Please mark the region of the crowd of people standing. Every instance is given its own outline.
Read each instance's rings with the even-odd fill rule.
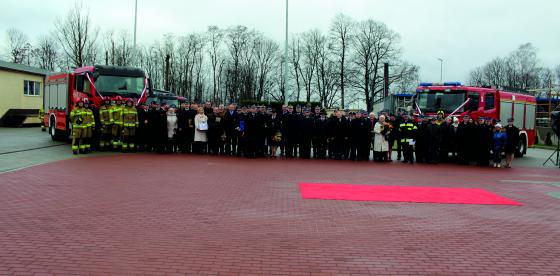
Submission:
[[[500,167],[502,154],[506,153],[506,167],[510,167],[518,144],[519,130],[513,124],[513,119],[508,120],[508,125],[503,127],[500,122],[482,117],[475,121],[466,115],[461,122],[457,117],[444,117],[444,112],[438,112],[437,116],[428,117],[420,115],[414,121],[411,115],[403,112],[398,114],[357,112],[350,112],[336,109],[330,116],[319,106],[313,107],[283,105],[279,110],[264,106],[214,105],[210,102],[200,104],[184,102],[177,107],[161,105],[155,102],[132,108],[131,101],[125,99],[114,102],[107,99],[101,107],[93,111],[98,128],[93,124],[92,142],[101,150],[142,151],[164,153],[189,153],[236,156],[251,158],[282,156],[288,158],[345,160],[387,162],[392,161],[393,151],[397,151],[396,158],[405,163],[425,163],[434,164],[451,162],[465,164],[475,163],[481,166],[489,166],[491,159],[494,167]]]

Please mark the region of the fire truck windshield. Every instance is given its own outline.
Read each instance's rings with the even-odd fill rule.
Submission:
[[[438,91],[432,91],[428,92],[418,92],[418,104],[422,112],[437,112],[438,110],[442,110],[447,113],[449,113],[453,111],[466,101],[466,95],[465,91],[454,91],[450,92]]]
[[[95,86],[98,91],[104,95],[114,96],[118,95],[126,97],[140,97],[141,94],[144,88],[144,77],[119,76],[107,75],[100,75],[95,81]]]

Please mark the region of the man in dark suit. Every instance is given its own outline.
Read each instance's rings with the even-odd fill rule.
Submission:
[[[224,115],[223,127],[225,131],[226,135],[226,139],[225,148],[226,155],[236,155],[237,151],[237,140],[238,132],[236,128],[240,127],[239,126],[239,115],[236,110],[235,104],[229,104],[228,109]]]
[[[334,117],[330,119],[329,124],[328,130],[329,134],[329,139],[332,144],[333,155],[334,159],[339,160],[346,159],[346,154],[345,152],[346,148],[346,144],[348,140],[348,123],[347,119],[342,116],[342,112],[339,110],[337,110]]]

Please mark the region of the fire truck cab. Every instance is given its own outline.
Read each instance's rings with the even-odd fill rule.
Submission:
[[[152,94],[152,90],[151,82],[144,70],[132,67],[124,67],[96,65],[77,68],[71,73],[61,73],[48,76],[45,86],[45,91],[43,100],[45,113],[43,120],[48,129],[53,140],[66,140],[70,135],[71,126],[69,120],[69,114],[79,100],[87,98],[92,105],[99,108],[103,102],[103,98],[113,99],[118,96],[125,98],[131,98],[137,104],[145,102],[148,96]]]
[[[528,147],[532,147],[535,143],[536,137],[535,125],[536,111],[536,97],[531,95],[517,92],[510,92],[490,87],[481,87],[465,86],[457,82],[447,82],[442,84],[434,83],[420,83],[416,91],[413,102],[413,109],[416,110],[416,114],[435,115],[437,111],[442,110],[446,116],[457,117],[461,121],[464,115],[468,115],[476,121],[479,117],[483,117],[499,121],[505,124],[509,118],[514,118],[514,125],[520,129],[520,140],[518,148],[518,157],[526,153]]]

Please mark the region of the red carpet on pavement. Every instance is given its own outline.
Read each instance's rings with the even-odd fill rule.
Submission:
[[[384,186],[364,185],[342,184],[310,183],[299,183],[302,198],[307,199],[346,200],[359,201],[407,202],[424,203],[465,204],[513,205],[521,206],[522,204],[501,196],[479,188],[459,188],[437,187],[415,186]]]

